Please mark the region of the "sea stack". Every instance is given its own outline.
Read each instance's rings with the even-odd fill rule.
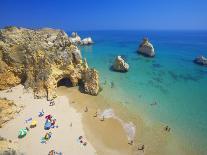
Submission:
[[[199,64],[197,65],[207,66],[207,58],[203,56],[199,56],[194,59],[194,63]]]
[[[112,68],[114,71],[123,72],[127,72],[129,68],[129,66],[124,60],[121,56],[117,56],[112,67]]]
[[[140,45],[139,44],[138,53],[148,57],[154,57],[155,56],[155,52],[153,46],[149,41],[148,38],[144,38]]]
[[[81,42],[82,45],[90,45],[94,43],[95,42],[93,42],[91,37],[87,37],[89,38],[84,38]]]
[[[76,33],[78,32],[72,32],[70,39],[71,43],[75,44],[76,45],[82,44],[81,43],[81,37]]]
[[[25,88],[32,88],[34,92],[34,97],[36,98],[47,97],[48,100],[51,100],[56,97],[56,89],[58,85],[58,82],[66,78],[70,81],[72,86],[76,86],[82,83],[80,86],[84,92],[93,95],[97,95],[99,90],[99,77],[98,73],[95,69],[91,69],[88,65],[86,61],[82,59],[81,53],[77,46],[72,43],[71,40],[64,31],[47,28],[35,30],[31,29],[12,27],[8,27],[0,30],[0,90],[6,89],[10,88],[19,84],[23,84]],[[74,33],[72,37],[77,38],[78,36]]]

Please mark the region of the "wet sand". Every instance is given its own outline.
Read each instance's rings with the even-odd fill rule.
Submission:
[[[81,113],[83,117],[82,119],[84,126],[84,130],[89,140],[96,149],[97,153],[101,155],[107,154],[116,155],[136,154],[155,155],[170,154],[174,155],[177,149],[175,145],[175,149],[170,150],[168,147],[172,142],[172,133],[166,133],[163,129],[163,124],[151,125],[145,124],[138,114],[130,113],[129,112],[126,107],[123,106],[119,103],[113,103],[104,98],[101,94],[98,96],[91,96],[86,94],[80,93],[77,87],[70,88],[62,87],[58,87],[58,96],[65,95],[72,101],[71,105]],[[129,145],[128,142],[129,142],[127,134],[123,127],[123,123],[118,120],[120,120],[125,123],[132,122],[136,128],[136,132],[133,145]],[[113,109],[117,118],[108,118],[101,122],[99,117],[93,117],[97,110],[99,113],[105,109],[109,109],[109,107]],[[143,153],[143,151],[138,151],[137,148],[142,145],[145,145],[145,149]],[[85,112],[85,107],[87,106],[88,110],[89,111]]]
[[[66,87],[58,87],[57,92],[58,97],[57,97],[55,106],[50,107],[48,101],[45,99],[34,99],[32,93],[24,93],[23,87],[21,86],[14,87],[12,92],[8,93],[5,91],[0,92],[0,97],[5,97],[13,101],[17,104],[25,106],[25,107],[14,119],[10,121],[2,128],[0,128],[0,136],[10,139],[18,144],[20,151],[26,154],[47,154],[52,149],[63,152],[63,154],[76,154],[121,155],[167,155],[173,155],[177,154],[184,155],[192,155],[196,153],[188,150],[188,148],[182,148],[178,141],[173,133],[164,131],[162,123],[152,124],[143,120],[138,114],[132,111],[124,105],[107,99],[101,93],[97,96],[93,96],[81,93],[80,92],[77,87],[68,88]],[[43,108],[46,114],[52,114],[57,118],[57,122],[60,127],[52,130],[53,135],[47,144],[40,144],[40,138],[47,132],[43,130],[44,119],[38,118],[37,114]],[[38,123],[37,128],[31,129],[26,137],[22,139],[17,139],[18,130],[28,125],[24,120],[30,117],[37,119]],[[134,143],[131,145],[128,144],[129,140],[129,135],[124,127],[124,125],[132,123],[136,130],[134,137]],[[106,118],[102,122],[100,115],[107,109],[112,109],[114,113],[113,117]],[[77,138],[81,135],[84,136],[88,143],[87,147],[82,146],[77,142]],[[144,145],[145,147],[144,151],[136,149],[141,146]],[[96,118],[94,116],[96,112],[98,113]],[[87,106],[88,111],[84,112]],[[69,126],[72,121],[72,127]]]

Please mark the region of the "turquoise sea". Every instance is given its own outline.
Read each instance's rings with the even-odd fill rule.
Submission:
[[[102,85],[107,81],[107,84],[114,86],[106,97],[119,101],[123,104],[129,105],[132,104],[137,112],[141,114],[149,123],[158,122],[169,125],[174,133],[180,135],[187,147],[199,149],[200,154],[207,154],[207,67],[199,66],[193,63],[193,59],[198,55],[202,55],[207,56],[207,31],[93,31],[85,32],[78,32],[81,38],[91,36],[95,42],[95,44],[91,46],[80,47],[84,58],[86,56],[89,66],[94,67],[99,71]],[[143,37],[147,36],[154,46],[157,55],[153,58],[147,58],[137,54],[136,50]],[[111,71],[110,67],[113,63],[114,57],[121,54],[131,67],[127,73],[120,73]],[[149,105],[156,101],[158,104],[155,106]]]

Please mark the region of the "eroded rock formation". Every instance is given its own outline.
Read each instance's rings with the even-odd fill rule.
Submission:
[[[81,43],[83,45],[89,45],[94,43],[91,37],[87,37],[89,38],[84,38]]]
[[[49,101],[54,98],[56,95],[57,82],[63,78],[68,78],[71,82],[73,87],[83,82],[83,88],[84,92],[93,95],[97,95],[99,88],[99,77],[98,72],[94,69],[90,69],[87,64],[86,60],[83,61],[81,55],[80,51],[76,45],[72,44],[69,38],[65,32],[60,30],[56,30],[47,28],[35,30],[23,28],[11,27],[7,27],[0,30],[0,90],[5,89],[12,87],[21,83],[27,88],[31,87],[34,91],[35,97],[39,98],[42,97],[47,97]]]
[[[21,107],[19,107],[12,101],[5,99],[1,99],[0,97],[0,128],[7,122],[15,117],[15,115],[21,111]]]
[[[124,60],[121,56],[117,56],[112,67],[112,68],[114,71],[123,72],[127,72],[129,68],[129,66]]]
[[[21,153],[18,151],[18,147],[16,142],[15,144],[13,141],[7,139],[0,136],[0,155],[23,155],[23,153]]]
[[[72,32],[71,36],[69,38],[71,43],[75,45],[90,45],[94,43],[91,37],[89,37],[82,39],[81,38],[77,33],[78,32]]]
[[[150,57],[154,57],[155,56],[155,52],[153,46],[149,41],[147,38],[144,38],[141,44],[139,45],[138,52],[139,53],[145,56]]]

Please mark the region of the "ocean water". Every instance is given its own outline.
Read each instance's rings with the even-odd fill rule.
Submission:
[[[91,36],[95,42],[95,44],[90,46],[80,47],[82,52],[83,57],[86,57],[90,67],[94,67],[99,71],[102,85],[106,85],[113,86],[113,88],[103,94],[106,98],[110,98],[118,101],[122,104],[128,105],[132,105],[137,112],[149,123],[160,122],[171,127],[171,130],[182,138],[187,147],[191,147],[193,149],[199,149],[199,152],[203,154],[207,153],[207,71],[207,67],[200,66],[193,63],[193,59],[198,55],[203,55],[207,56],[207,31],[94,31],[86,32],[78,32],[81,37]],[[153,58],[147,58],[137,54],[136,50],[143,37],[147,36],[154,46],[157,55]],[[131,67],[127,73],[120,73],[111,71],[110,68],[114,60],[117,55],[121,55]],[[155,102],[159,103],[156,105],[149,105]]]

